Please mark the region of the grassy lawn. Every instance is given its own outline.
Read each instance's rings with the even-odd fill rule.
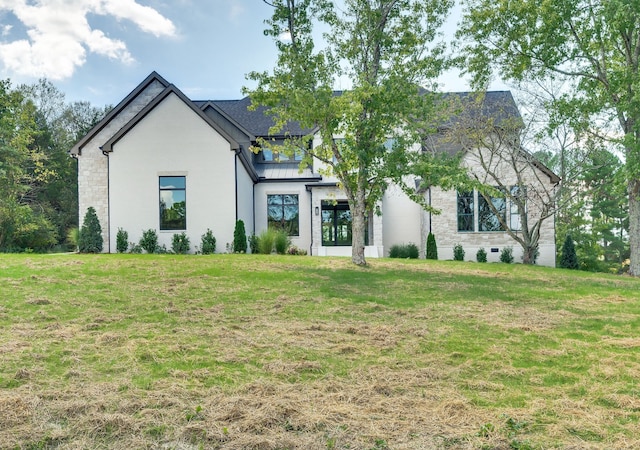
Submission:
[[[640,279],[515,265],[423,261],[371,260],[368,268],[353,267],[347,259],[248,255],[181,256],[169,255],[0,255],[0,448],[305,449],[640,449]]]

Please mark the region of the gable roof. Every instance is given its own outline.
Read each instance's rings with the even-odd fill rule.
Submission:
[[[76,155],[81,154],[82,148],[101,131],[111,122],[111,120],[119,114],[137,98],[139,94],[145,90],[150,85],[155,82],[158,82],[166,88],[171,84],[154,71],[148,76],[116,106],[81,139],[74,145],[70,151],[71,155]]]
[[[240,146],[229,134],[229,133],[216,123],[199,108],[189,99],[174,85],[169,85],[124,126],[104,143],[102,147],[103,152],[112,152],[114,145],[132,129],[157,106],[163,102],[170,94],[174,94],[195,113],[222,136],[226,140],[230,143],[232,150],[239,150]]]

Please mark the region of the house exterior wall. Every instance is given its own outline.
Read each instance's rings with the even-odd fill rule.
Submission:
[[[254,227],[255,220],[254,213],[254,184],[246,169],[238,158],[236,156],[236,168],[237,178],[236,182],[237,208],[238,219],[244,221],[247,237],[255,232]],[[218,193],[222,194],[228,190],[226,188],[219,186],[218,189]]]
[[[130,241],[138,242],[144,230],[153,229],[158,232],[159,244],[171,248],[173,234],[185,231],[190,240],[192,253],[200,243],[201,237],[209,227],[217,240],[217,252],[224,251],[226,242],[232,242],[236,213],[234,153],[229,143],[212,128],[175,94],[170,94],[113,146],[113,152],[109,154],[109,179],[111,248],[114,252],[117,228],[122,228],[128,232]],[[159,221],[159,176],[186,176],[186,230],[161,231]]]
[[[398,186],[393,185],[388,188],[383,197],[382,219],[385,233],[383,239],[385,255],[387,257],[392,246],[413,243],[420,249],[422,240],[421,234],[422,210],[421,206],[410,199]],[[424,258],[424,252],[420,255]]]
[[[164,86],[159,81],[154,81],[104,127],[99,133],[86,143],[78,157],[78,180],[79,224],[82,225],[88,207],[94,207],[102,229],[103,243],[103,252],[110,252],[109,217],[108,162],[100,147],[112,136],[125,125],[163,90]]]
[[[304,250],[309,251],[311,243],[311,215],[310,194],[306,189],[304,182],[263,182],[255,185],[255,204],[256,236],[268,228],[267,201],[267,196],[283,194],[290,195],[298,195],[298,203],[299,236],[290,236],[292,245]]]
[[[434,186],[431,190],[431,201],[433,206],[442,212],[438,215],[434,215],[423,212],[423,220],[428,229],[429,221],[436,240],[439,260],[453,259],[453,247],[459,243],[465,251],[465,260],[476,261],[476,251],[483,247],[487,253],[487,262],[498,262],[501,250],[506,247],[513,247],[514,261],[518,262],[522,260],[522,247],[507,232],[501,231],[483,232],[479,231],[467,232],[459,232],[457,220],[457,194],[456,190],[446,191]],[[537,260],[537,264],[554,267],[556,251],[555,244],[555,226],[553,216],[543,222],[541,228],[539,250],[540,254]],[[553,190],[553,185],[546,174],[541,173],[532,168],[523,175],[523,181],[532,188],[543,188],[549,191]],[[499,174],[504,185],[510,186],[518,182],[515,173],[505,164],[497,164],[494,168]],[[463,162],[472,171],[479,175],[483,173],[479,166],[477,156],[468,153]],[[534,198],[527,198],[527,209],[530,220],[535,220],[540,212]],[[475,219],[477,231],[477,202],[475,202]],[[509,205],[507,205],[507,216],[509,216]],[[486,184],[492,184],[488,179]]]

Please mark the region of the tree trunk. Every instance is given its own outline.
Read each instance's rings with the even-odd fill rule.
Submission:
[[[628,185],[629,201],[629,232],[630,260],[629,273],[634,276],[640,276],[640,180],[630,180]]]
[[[535,264],[536,258],[536,254],[538,251],[537,245],[535,246],[531,246],[524,248],[523,249],[523,264]]]
[[[365,214],[365,194],[363,189],[358,189],[354,203],[351,205],[352,221],[352,262],[357,265],[362,266],[366,265],[365,254],[365,229],[366,225]]]

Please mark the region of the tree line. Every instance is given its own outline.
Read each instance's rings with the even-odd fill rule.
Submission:
[[[69,250],[75,248],[75,242],[70,243],[68,237],[78,226],[77,163],[69,154],[69,149],[109,111],[111,107],[96,107],[87,102],[66,102],[64,93],[47,80],[41,79],[36,84],[12,86],[9,80],[0,81],[0,251],[9,252]]]

